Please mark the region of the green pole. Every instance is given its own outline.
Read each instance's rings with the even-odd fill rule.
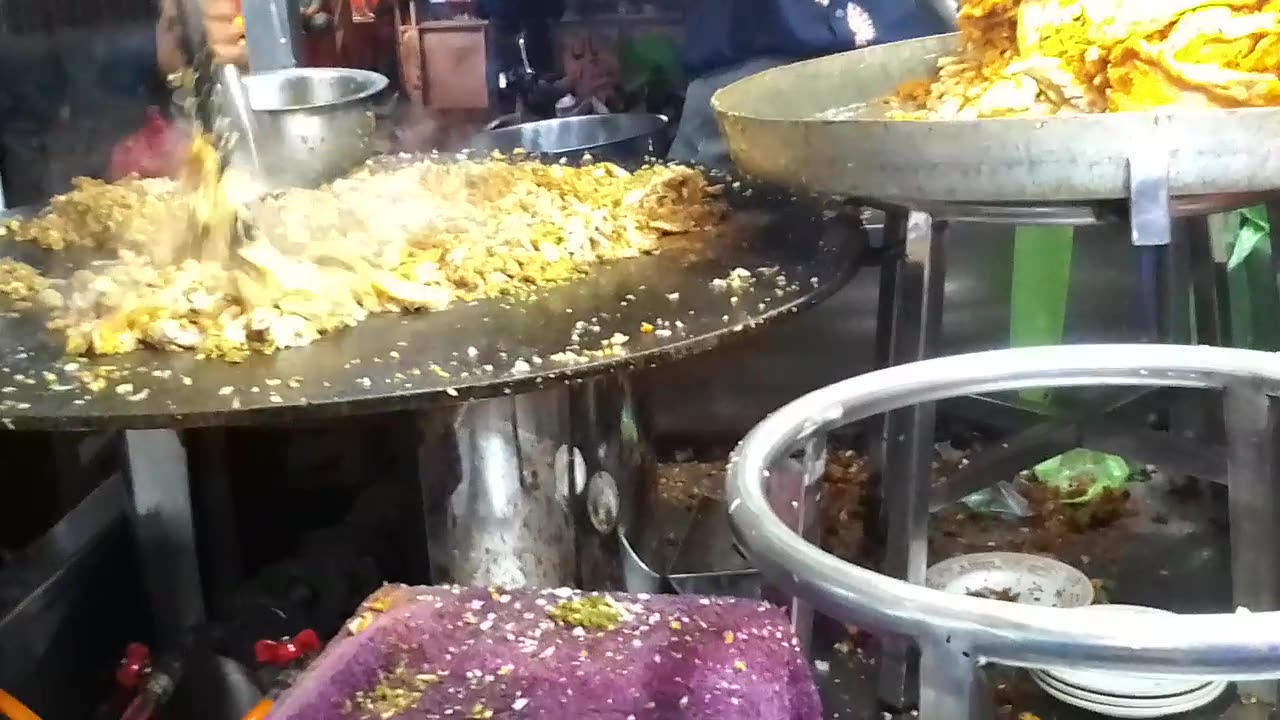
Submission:
[[[1018,226],[1014,238],[1010,322],[1010,347],[1057,345],[1062,344],[1069,291],[1075,228],[1068,226]],[[1025,400],[1036,403],[1047,403],[1049,390],[1025,390],[1021,395]]]

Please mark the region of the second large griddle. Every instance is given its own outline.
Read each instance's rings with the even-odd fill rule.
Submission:
[[[887,119],[872,110],[846,119],[818,119],[826,111],[869,104],[893,92],[902,82],[936,77],[938,58],[958,51],[959,35],[944,35],[877,46],[772,69],[727,86],[712,101],[737,168],[744,174],[782,185],[841,196],[897,202],[996,203],[1075,202],[1128,198],[1129,163],[1136,153],[1152,153],[1168,160],[1171,195],[1192,196],[1259,192],[1280,188],[1280,147],[1272,140],[1280,135],[1280,108],[1229,110],[1180,110],[1042,118],[1007,118],[964,121],[907,121]]]

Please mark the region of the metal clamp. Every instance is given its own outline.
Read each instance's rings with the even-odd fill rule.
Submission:
[[[1134,150],[1129,157],[1130,225],[1131,241],[1134,246],[1165,246],[1171,243],[1172,233],[1170,179],[1169,159],[1167,149],[1143,146]]]

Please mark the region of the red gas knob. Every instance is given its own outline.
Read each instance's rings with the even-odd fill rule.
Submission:
[[[283,667],[291,664],[303,657],[314,653],[320,649],[321,645],[317,634],[313,631],[308,629],[301,632],[293,638],[285,638],[279,641],[265,640],[259,640],[254,647],[255,658],[259,663]]]
[[[150,670],[151,666],[151,658],[149,648],[141,643],[132,643],[127,646],[125,653],[118,666],[115,675],[117,683],[126,690],[136,690]]]

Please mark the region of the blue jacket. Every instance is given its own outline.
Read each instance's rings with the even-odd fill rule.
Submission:
[[[857,44],[847,16],[850,4],[847,0],[831,0],[825,7],[815,0],[689,0],[686,10],[685,31],[685,65],[690,77],[697,77],[753,59],[767,57],[802,60],[854,49]],[[875,30],[870,42],[884,43],[948,32],[948,25],[927,3],[916,0],[856,0],[855,4],[869,15]]]

